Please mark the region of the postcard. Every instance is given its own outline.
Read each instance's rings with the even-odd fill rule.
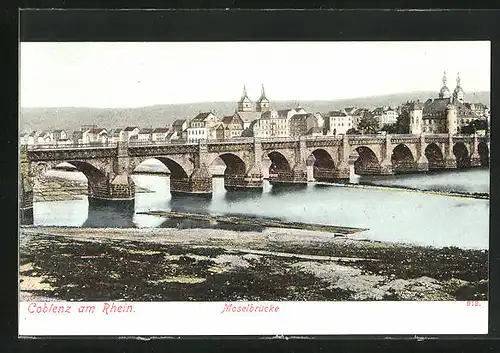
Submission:
[[[269,336],[304,335],[392,335],[488,334],[488,309],[490,98],[490,41],[354,42],[227,41],[223,42],[20,42],[19,193],[19,336],[85,335],[126,336],[242,335]]]

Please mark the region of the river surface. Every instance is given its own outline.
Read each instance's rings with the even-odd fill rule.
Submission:
[[[489,200],[437,195],[420,192],[385,189],[368,189],[343,186],[327,186],[310,184],[303,188],[274,188],[265,180],[263,193],[225,192],[222,178],[213,178],[213,196],[211,200],[201,200],[195,197],[171,197],[169,187],[169,177],[162,175],[132,175],[136,185],[152,190],[152,193],[136,193],[135,215],[127,217],[107,212],[89,210],[86,196],[81,200],[38,202],[34,203],[34,225],[100,227],[171,227],[173,223],[162,217],[136,214],[142,211],[179,211],[218,214],[235,214],[272,217],[286,220],[363,228],[370,229],[351,237],[393,242],[398,242],[439,247],[450,246],[465,248],[487,249],[489,234]],[[428,190],[489,193],[489,169],[474,169],[430,174],[402,175],[390,177],[365,177],[351,176],[351,182],[373,183],[379,185],[408,187]],[[57,171],[58,176],[65,175],[71,179],[86,178],[80,173]]]
[[[173,223],[162,217],[137,214],[142,211],[174,211],[219,214],[233,214],[274,217],[286,220],[370,229],[353,236],[367,239],[442,247],[447,246],[487,249],[489,234],[489,200],[456,197],[390,189],[365,189],[342,186],[327,186],[310,184],[303,188],[273,187],[265,180],[263,193],[225,192],[223,178],[213,178],[213,196],[211,200],[201,200],[195,197],[170,197],[169,176],[161,175],[132,175],[136,185],[149,189],[153,193],[136,193],[135,215],[129,216],[100,211],[89,210],[86,196],[81,200],[34,202],[34,225],[92,227],[171,227]],[[424,190],[489,193],[489,170],[484,168],[426,174],[362,177],[351,173],[351,183],[367,183],[386,186],[416,188]],[[50,171],[53,175],[77,180],[85,178],[82,173]]]

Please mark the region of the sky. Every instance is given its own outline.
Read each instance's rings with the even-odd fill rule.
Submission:
[[[20,43],[20,106],[28,107],[137,107],[161,104],[226,101],[238,101],[244,84],[251,99],[259,99],[261,84],[264,84],[268,100],[331,100],[427,90],[439,91],[444,71],[447,71],[449,89],[454,90],[458,71],[464,91],[490,91],[490,41],[461,42],[434,42],[162,42],[80,42]]]

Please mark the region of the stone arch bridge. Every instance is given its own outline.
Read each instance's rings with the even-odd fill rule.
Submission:
[[[212,177],[207,167],[219,156],[225,163],[224,183],[227,190],[242,189],[262,189],[264,176],[274,185],[295,183],[304,184],[311,180],[324,181],[349,181],[350,167],[359,175],[389,175],[397,173],[422,172],[435,169],[464,168],[489,164],[490,136],[442,135],[350,135],[270,139],[243,138],[232,141],[201,141],[197,143],[140,143],[130,144],[123,142],[109,145],[31,146],[21,149],[21,210],[29,211],[33,202],[32,186],[35,180],[47,170],[64,162],[72,164],[87,177],[89,203],[100,203],[133,204],[135,193],[134,184],[130,176],[139,164],[147,159],[156,158],[170,169],[170,189],[173,194],[191,194],[212,195]]]

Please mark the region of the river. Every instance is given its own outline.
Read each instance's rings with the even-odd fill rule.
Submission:
[[[236,214],[273,217],[281,219],[370,229],[352,237],[393,242],[398,242],[438,247],[453,246],[464,248],[487,249],[489,241],[489,200],[457,197],[391,189],[365,189],[342,186],[326,186],[311,184],[304,188],[274,188],[265,180],[263,193],[225,192],[222,178],[214,178],[213,185],[214,194],[211,200],[203,200],[193,197],[172,198],[170,194],[168,175],[132,175],[136,185],[155,191],[153,193],[136,193],[135,213],[131,218],[107,212],[89,211],[86,197],[81,200],[38,202],[34,203],[34,225],[43,225],[90,227],[160,227],[171,226],[164,217],[136,214],[147,210],[179,211],[218,214]],[[489,169],[472,169],[428,174],[402,175],[390,177],[367,177],[351,176],[351,182],[359,182],[390,186],[397,186],[442,191],[477,192],[489,192]],[[85,178],[81,173],[50,171],[74,179]]]

